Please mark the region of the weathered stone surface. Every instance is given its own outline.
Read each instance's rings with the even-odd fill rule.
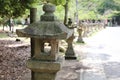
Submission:
[[[23,37],[28,37],[43,38],[57,38],[61,39],[62,37],[62,39],[67,38],[67,33],[69,33],[69,31],[63,24],[58,22],[58,21],[53,22],[51,21],[47,22],[37,22],[30,25],[28,26],[30,27],[28,27],[23,30],[17,30],[17,32],[18,36]],[[65,27],[62,27],[63,26]]]
[[[58,53],[59,50],[59,47],[58,46],[59,40],[53,39],[47,39],[49,40],[45,39],[47,40],[43,39],[35,39],[34,41],[34,45],[31,46],[33,46],[34,52],[33,51],[34,54],[32,58],[35,59],[45,61],[53,61],[57,60],[58,55],[59,51]],[[50,44],[50,46],[45,45],[47,41],[48,44]],[[49,52],[49,50],[50,50],[50,51]]]
[[[83,34],[83,30],[80,28],[76,29],[78,30],[78,34],[79,34],[77,42],[84,43],[83,38],[82,39],[83,35],[82,32]]]
[[[74,60],[72,59],[77,59],[77,58],[74,51],[73,46],[72,42],[73,43],[74,36],[73,34],[71,37],[67,39],[68,47],[65,53],[65,59],[66,59],[70,60],[68,59]]]
[[[35,76],[35,80],[55,80],[55,78],[56,74],[43,73],[36,73],[34,74]]]
[[[40,73],[46,72],[44,73],[55,73],[60,70],[60,63],[58,62],[49,62],[45,61],[47,62],[44,61],[32,60],[31,59],[27,61],[27,67],[31,69],[32,71]]]
[[[56,74],[60,69],[61,67],[59,62],[52,62],[46,61],[42,61],[31,59],[27,61],[27,67],[32,70],[33,74],[32,75],[33,79],[31,80],[55,80]]]

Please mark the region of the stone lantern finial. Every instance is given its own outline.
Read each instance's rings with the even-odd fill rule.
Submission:
[[[56,20],[56,16],[54,16],[55,9],[55,5],[53,5],[49,3],[47,5],[46,3],[43,7],[43,11],[45,12],[41,17],[41,21],[55,21]]]
[[[55,6],[50,4],[49,2],[47,5],[46,3],[43,7],[43,11],[47,13],[48,12],[52,13],[55,12]]]

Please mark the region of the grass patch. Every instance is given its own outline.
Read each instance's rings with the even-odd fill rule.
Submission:
[[[9,36],[5,33],[0,33],[0,38],[5,38]]]
[[[81,56],[77,56],[77,60],[80,61],[81,60]]]
[[[75,42],[75,44],[79,44],[84,45],[87,43],[83,42],[85,43],[79,42]]]

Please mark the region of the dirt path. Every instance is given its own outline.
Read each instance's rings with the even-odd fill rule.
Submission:
[[[31,75],[30,70],[26,68],[26,60],[28,60],[30,56],[30,44],[25,42],[22,40],[18,42],[14,41],[17,39],[15,38],[2,38],[4,39],[0,39],[0,80],[30,80]],[[78,60],[64,60],[64,59],[63,57],[62,68],[57,74],[56,79],[57,80],[79,80],[80,76],[80,70],[81,68],[85,68],[86,70],[86,67],[82,66],[82,63]]]

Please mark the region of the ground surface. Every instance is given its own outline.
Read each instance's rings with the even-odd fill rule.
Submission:
[[[31,76],[31,74],[30,70],[26,68],[26,59],[27,61],[30,57],[30,45],[29,41],[30,42],[28,38],[20,38],[21,41],[16,41],[16,39],[20,39],[15,35],[15,32],[14,34],[7,31],[8,32],[5,32],[1,30],[1,32],[0,32],[2,37],[0,39],[0,80],[30,80]],[[64,58],[62,64],[62,68],[58,73],[56,79],[57,80],[78,80],[80,77],[80,70],[81,68],[85,68],[86,70],[86,67],[82,66],[81,62],[78,60],[71,60],[65,61]],[[3,34],[5,35],[2,35]],[[6,38],[3,38],[4,37]]]
[[[0,80],[21,80],[22,76],[24,76],[25,73],[29,72],[28,68],[27,70],[25,64],[26,64],[26,60],[29,58],[30,54],[29,55],[30,51],[30,46],[27,44],[23,42],[16,42],[15,39],[11,39],[11,40],[7,38],[8,39],[0,39]]]
[[[81,80],[120,80],[120,46],[119,48],[120,42],[120,36],[119,38],[120,32],[120,27],[107,27],[107,28],[99,32],[94,36],[89,38],[84,39],[84,40],[86,43],[87,47],[84,47],[82,50],[83,54],[84,53],[82,57],[83,57],[82,61],[83,65],[85,65],[91,67],[91,69],[87,70],[83,70],[81,73],[82,76]]]
[[[120,27],[107,27],[107,28],[97,33],[95,34],[97,35],[88,38],[84,38],[85,43],[86,43],[85,45],[77,44],[74,47],[75,52],[78,58],[79,59],[74,61],[72,60],[68,61],[68,60],[65,61],[64,59],[62,68],[58,73],[56,79],[57,80],[120,80],[120,49],[119,44],[120,46],[120,36],[119,38],[120,32]],[[26,61],[30,56],[30,48],[29,43],[25,42],[24,43],[22,39],[21,42],[15,42],[16,38],[12,38],[12,40],[11,41],[8,37],[7,39],[0,39],[0,80],[30,80],[30,72],[26,67]]]

